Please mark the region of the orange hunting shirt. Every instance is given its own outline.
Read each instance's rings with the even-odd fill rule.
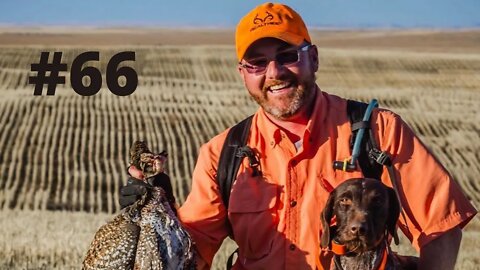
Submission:
[[[320,214],[332,189],[347,179],[362,176],[361,171],[351,172],[335,171],[332,166],[334,161],[351,157],[349,142],[351,128],[346,111],[346,100],[317,90],[315,106],[303,137],[303,146],[297,150],[285,133],[269,120],[263,110],[259,109],[253,118],[248,145],[258,152],[262,175],[254,177],[245,157],[231,192],[228,214],[222,202],[218,185],[215,179],[219,157],[227,132],[223,132],[202,146],[193,175],[192,190],[183,206],[179,210],[179,217],[194,239],[202,259],[199,269],[205,261],[209,266],[222,241],[228,236],[226,222],[227,214],[232,226],[235,240],[239,247],[239,256],[233,269],[314,269],[316,260],[321,252],[319,245],[321,232]],[[462,227],[476,214],[476,210],[465,197],[459,186],[430,153],[398,115],[386,110],[375,110],[372,116],[373,130],[380,148],[391,155],[400,185],[401,200],[407,220],[413,246],[418,249],[445,231],[458,225]],[[381,179],[387,186],[392,186],[386,169]],[[399,219],[399,227],[404,230],[403,219]],[[323,259],[323,268],[328,268],[327,260]]]

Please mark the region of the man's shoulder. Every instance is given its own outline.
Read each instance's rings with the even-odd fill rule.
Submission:
[[[220,153],[227,136],[228,132],[231,128],[231,126],[213,137],[208,141],[201,146],[201,150],[203,151],[207,151],[213,153],[217,155]]]
[[[373,125],[378,132],[382,133],[388,133],[390,129],[404,129],[408,127],[408,126],[403,120],[400,115],[394,112],[387,108],[382,108],[382,99],[379,99],[380,108],[375,108],[372,113],[370,120]],[[331,122],[336,124],[341,123],[346,124],[352,120],[349,120],[350,116],[347,109],[347,105],[349,100],[360,102],[369,103],[366,101],[355,99],[349,99],[330,94],[324,92],[325,99],[328,107],[327,112],[327,116]]]
[[[378,108],[373,111],[372,117],[372,121],[377,124],[382,126],[389,125],[402,124],[403,122],[400,115],[388,109],[384,108]]]
[[[243,119],[239,121],[238,121],[227,128],[213,137],[201,147],[203,150],[207,150],[212,153],[216,155],[219,155],[226,140],[228,133],[234,125],[238,124],[240,121],[245,120]],[[246,119],[247,117],[244,118]]]
[[[359,102],[362,102],[368,104],[368,101],[364,101],[356,99],[350,99],[341,97],[336,95],[323,92],[327,100],[330,112],[338,113],[340,111],[346,112],[348,100]],[[385,121],[397,121],[401,116],[394,112],[389,109],[381,107],[381,100],[382,99],[378,100],[380,104],[380,108],[376,108],[373,112],[372,117],[384,120]]]
[[[340,110],[346,108],[346,106],[348,99],[332,94],[322,91],[322,94],[327,102],[328,106],[330,110]]]
[[[199,152],[199,156],[197,161],[197,165],[205,163],[206,166],[211,166],[215,169],[219,160],[221,151],[226,138],[228,132],[231,128],[228,128],[215,136],[201,146]]]

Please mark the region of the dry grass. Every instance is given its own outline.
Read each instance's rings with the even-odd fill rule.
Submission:
[[[79,269],[95,231],[113,216],[106,214],[99,214],[95,215],[79,212],[26,211],[14,210],[5,210],[0,213],[0,232],[2,236],[0,243],[0,269]],[[468,226],[464,234],[456,269],[467,270],[477,269],[480,259],[478,255],[480,240],[480,221],[477,219]],[[235,248],[235,244],[228,238],[223,245],[224,250],[215,257],[215,269],[223,269],[228,256]],[[402,237],[400,247],[392,246],[395,250],[402,254],[417,255],[406,238]]]
[[[52,28],[45,28],[39,27],[33,28],[0,27],[0,45],[22,45],[63,46],[67,45],[82,46],[119,46],[132,45],[136,46],[169,45],[234,45],[234,29],[224,28],[206,30],[185,28],[181,29],[168,29],[146,28],[139,29],[117,28],[81,28],[75,29],[62,27]],[[384,50],[461,53],[480,53],[480,29],[451,30],[431,30],[427,29],[405,30],[396,29],[376,30],[330,30],[310,29],[310,34],[313,42],[322,48]]]
[[[0,225],[2,236],[0,240],[0,269],[63,269],[78,268],[96,229],[118,210],[118,190],[125,180],[124,171],[129,144],[139,138],[146,139],[154,149],[166,148],[170,153],[169,171],[174,181],[174,191],[179,201],[183,201],[190,190],[190,178],[199,146],[216,134],[254,111],[256,106],[247,95],[236,72],[233,46],[224,45],[190,45],[184,35],[165,30],[158,32],[176,46],[153,46],[156,32],[140,32],[92,33],[88,31],[67,35],[52,31],[46,35],[30,30],[20,34],[0,30],[0,44],[5,44],[0,51],[0,127]],[[364,100],[377,98],[382,106],[398,112],[417,132],[459,182],[471,200],[478,205],[480,201],[478,178],[480,167],[476,162],[480,159],[479,101],[480,97],[480,51],[473,46],[478,39],[480,31],[467,31],[443,33],[414,31],[394,32],[340,32],[330,31],[311,34],[320,44],[321,68],[317,75],[317,82],[323,90],[346,97]],[[101,61],[95,65],[104,71],[110,55],[123,50],[135,50],[137,58],[134,65],[139,75],[139,87],[133,95],[126,98],[116,97],[105,88],[91,98],[80,97],[68,85],[59,87],[54,97],[33,97],[33,87],[28,84],[28,71],[31,63],[38,60],[40,51],[64,51],[64,61],[70,63],[81,51],[100,49]],[[478,245],[480,228],[477,217],[464,234],[458,269],[475,269],[480,262]],[[211,43],[230,44],[227,30],[209,32]],[[229,241],[217,255],[215,268],[221,269],[233,246]],[[137,42],[142,46],[102,47],[97,45],[120,44],[120,37]],[[72,41],[85,40],[75,46],[51,46],[62,41],[67,44]],[[31,40],[41,44],[45,41],[48,45],[17,46]],[[101,36],[112,38],[111,43],[101,38],[94,46],[91,41]],[[412,252],[404,240],[400,250],[406,253]],[[194,40],[192,31],[183,30]],[[456,48],[450,51],[448,44]]]

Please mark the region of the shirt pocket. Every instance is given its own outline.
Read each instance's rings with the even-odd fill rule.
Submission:
[[[275,235],[277,232],[278,216],[276,206],[278,199],[278,193],[279,189],[277,185],[268,182],[266,178],[261,176],[251,177],[245,174],[240,174],[233,186],[230,198],[229,207],[229,219],[231,223],[235,240],[239,247],[241,256],[247,259],[259,260],[270,253]]]

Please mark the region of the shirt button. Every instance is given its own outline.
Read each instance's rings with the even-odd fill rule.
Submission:
[[[272,147],[274,145],[274,141],[271,141],[270,144]]]
[[[290,244],[289,249],[293,251],[297,248],[296,247],[294,244]]]
[[[293,199],[290,203],[291,208],[292,207],[295,207],[297,204],[298,203],[294,200]]]

